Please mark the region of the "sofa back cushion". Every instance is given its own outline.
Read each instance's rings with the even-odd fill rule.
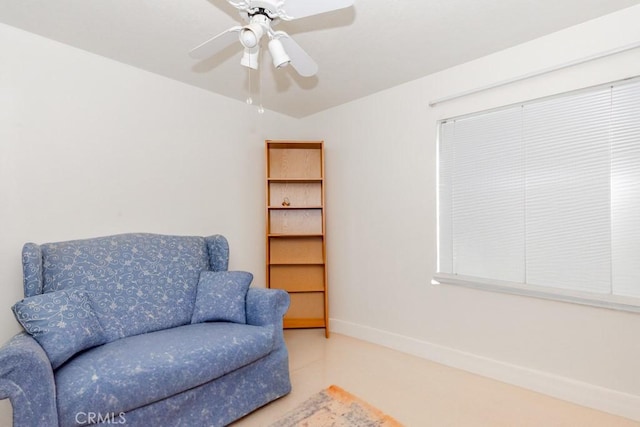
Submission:
[[[214,322],[219,321],[246,324],[246,296],[253,278],[252,273],[241,271],[206,271],[201,273],[198,285],[194,310],[191,322],[192,324],[210,321]]]
[[[97,318],[90,298],[86,291],[79,289],[68,289],[28,297],[18,302],[12,307],[15,317],[25,330],[29,334],[40,344],[45,351],[54,369],[56,369],[75,354],[81,351],[107,342],[103,329]]]
[[[43,261],[42,276],[42,289],[44,293],[67,289],[84,289],[89,293],[97,316],[109,341],[129,336],[173,327],[190,323],[200,271],[209,270],[209,256],[204,237],[193,237],[144,234],[124,234],[106,237],[46,244],[40,246]]]

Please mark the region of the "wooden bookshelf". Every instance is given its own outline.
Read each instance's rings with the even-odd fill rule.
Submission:
[[[324,143],[320,141],[280,141],[266,140],[266,275],[268,287],[286,290],[291,296],[291,305],[284,318],[284,328],[325,328],[325,336],[329,338],[326,250],[326,223],[324,169]]]

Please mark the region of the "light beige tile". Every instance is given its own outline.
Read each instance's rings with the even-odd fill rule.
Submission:
[[[236,427],[262,427],[274,421],[311,396],[334,383],[370,403],[408,426],[418,426],[539,427],[639,427],[640,423],[583,407],[500,382],[338,334],[333,334],[329,340],[325,339],[323,330],[285,330],[285,338],[290,354],[290,366],[293,390],[291,394],[266,406],[232,425]]]

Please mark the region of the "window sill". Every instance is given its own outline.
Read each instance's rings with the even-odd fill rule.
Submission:
[[[433,284],[452,285],[465,287],[475,289],[550,300],[570,303],[635,313],[640,313],[640,298],[596,294],[531,285],[525,285],[511,282],[507,282],[441,273],[437,273],[434,277]]]

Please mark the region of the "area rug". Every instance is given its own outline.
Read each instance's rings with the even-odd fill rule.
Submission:
[[[399,422],[362,400],[356,397],[337,386],[333,385],[318,393],[286,414],[281,419],[270,425],[270,427],[398,427],[403,427]]]

